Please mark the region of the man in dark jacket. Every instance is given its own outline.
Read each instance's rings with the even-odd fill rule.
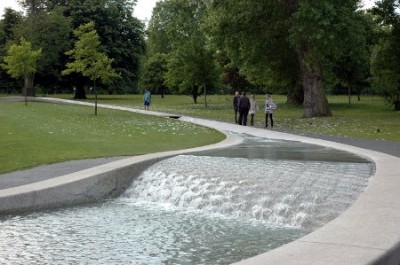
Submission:
[[[237,91],[236,90],[235,95],[233,99],[233,106],[234,114],[235,122],[237,125],[238,121],[238,110],[239,112],[238,105],[240,96],[239,95],[239,91]]]
[[[239,110],[239,125],[247,126],[247,117],[249,112],[250,106],[250,101],[248,97],[246,96],[245,92],[242,92],[242,94],[239,100],[238,106]]]

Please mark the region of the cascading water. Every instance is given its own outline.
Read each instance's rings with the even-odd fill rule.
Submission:
[[[351,205],[366,185],[366,181],[372,169],[370,164],[309,161],[268,160],[201,156],[181,155],[160,162],[152,166],[143,173],[126,192],[121,199],[126,202],[142,203],[147,202],[165,204],[182,209],[203,211],[209,214],[223,215],[228,217],[244,219],[255,219],[264,221],[271,225],[281,227],[292,227],[312,230],[324,224],[338,215]]]
[[[8,216],[0,218],[0,263],[11,264],[211,264],[228,264],[273,249],[298,238],[336,217],[355,201],[367,184],[369,177],[374,173],[374,165],[352,154],[314,145],[308,145],[298,142],[273,141],[262,138],[240,136],[245,138],[245,143],[231,148],[178,156],[163,160],[151,166],[140,175],[120,198],[93,205],[40,212],[19,216]]]

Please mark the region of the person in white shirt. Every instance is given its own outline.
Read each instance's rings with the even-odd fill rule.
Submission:
[[[266,94],[265,99],[265,128],[268,128],[268,121],[270,118],[271,125],[271,129],[272,129],[274,125],[273,120],[273,113],[276,108],[276,105],[273,100],[271,96],[272,95]]]

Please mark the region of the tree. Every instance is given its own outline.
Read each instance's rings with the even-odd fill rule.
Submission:
[[[6,8],[1,21],[0,22],[0,46],[3,48],[6,44],[6,42],[11,40],[14,39],[15,34],[13,30],[15,26],[22,22],[22,15],[19,13],[9,8]]]
[[[30,37],[35,30],[37,26],[37,14],[41,9],[43,4],[45,0],[21,0],[20,3],[26,8],[27,12],[27,17],[23,18],[28,22],[24,25],[26,25],[26,32],[28,32],[28,35],[19,35],[22,37],[26,39],[35,46],[35,44]],[[33,72],[31,73],[27,73],[25,77],[25,82],[27,82],[31,84],[32,85],[28,85],[27,89],[28,89],[28,94],[30,94],[34,96],[35,92],[33,86],[34,74]],[[30,93],[29,91],[30,89],[31,91]]]
[[[351,98],[353,91],[357,91],[358,100],[360,101],[360,93],[362,89],[369,86],[368,79],[370,75],[370,71],[369,62],[371,54],[370,46],[373,45],[374,40],[373,31],[373,22],[371,16],[363,10],[361,10],[351,15],[360,17],[357,19],[353,19],[353,28],[346,37],[345,35],[342,55],[338,57],[334,63],[333,71],[336,83],[335,84],[339,83],[342,86],[346,87],[348,91],[349,106],[351,103]]]
[[[151,90],[153,89],[158,91],[163,97],[166,91],[165,80],[165,76],[167,69],[167,58],[166,54],[161,53],[157,53],[150,56],[147,60],[144,65],[144,69],[142,77],[142,85],[147,88]],[[155,90],[151,92],[156,92]]]
[[[20,40],[20,45],[11,45],[7,52],[4,62],[1,66],[14,78],[24,77],[25,80],[24,85],[23,94],[25,97],[30,96],[34,96],[33,77],[37,69],[37,62],[41,55],[41,49],[33,50],[31,43],[27,41],[22,37]]]
[[[371,64],[372,84],[381,96],[382,96],[391,104],[393,104],[395,110],[400,110],[400,27],[400,16],[399,11],[400,5],[400,1],[396,0],[384,0],[376,2],[376,7],[371,10],[374,15],[378,24],[382,25],[380,42],[374,47],[373,54],[371,58]]]
[[[204,14],[206,6],[199,3],[194,4],[190,2],[182,0],[170,0],[172,1],[158,2],[154,10],[149,29],[149,46],[152,51],[156,52],[167,53],[168,61],[165,78],[167,86],[171,88],[175,88],[181,93],[192,92],[195,103],[198,93],[197,87],[201,87],[204,94],[205,105],[207,106],[207,87],[212,86],[216,83],[217,77],[217,72],[216,63],[213,56],[214,52],[210,49],[205,32],[201,29],[204,21]],[[162,47],[160,40],[165,42],[165,47]]]
[[[335,62],[343,53],[343,39],[350,35],[354,21],[360,18],[354,15],[357,9],[357,0],[343,0],[334,2],[326,0],[321,1],[305,0],[258,1],[254,0],[240,0],[236,1],[213,1],[211,16],[211,28],[213,28],[213,35],[227,52],[232,61],[251,79],[257,79],[266,84],[270,79],[283,80],[287,84],[301,84],[304,90],[304,117],[329,116],[331,112],[325,95],[324,80],[325,67],[330,67],[325,62]]]
[[[27,40],[32,43],[33,47],[41,47],[43,55],[39,61],[35,81],[37,85],[47,89],[48,93],[59,87],[76,87],[75,98],[86,98],[85,89],[92,81],[77,73],[62,77],[59,75],[66,63],[67,57],[64,52],[70,49],[73,43],[72,30],[93,20],[102,45],[102,52],[114,59],[113,64],[114,69],[120,73],[123,78],[114,80],[113,86],[103,87],[110,93],[132,92],[136,90],[139,78],[140,57],[145,53],[144,24],[133,16],[133,9],[137,0],[17,0],[25,9],[22,24],[18,28],[5,23],[7,31],[12,31],[13,37],[9,38],[0,31],[0,50],[2,38],[14,43],[22,36]],[[4,85],[7,74],[0,72],[1,85]]]
[[[72,20],[72,27],[75,29],[84,24],[93,21],[102,46],[103,52],[113,59],[113,66],[115,70],[119,72],[122,78],[115,80],[113,88],[109,87],[109,93],[118,92],[131,92],[136,90],[139,77],[139,73],[140,57],[145,53],[144,24],[132,15],[134,6],[137,0],[71,0],[67,1],[63,0],[47,0],[47,9],[51,10],[58,6],[64,7],[64,15]]]
[[[372,81],[373,86],[378,92],[382,96],[386,99],[386,101],[393,105],[395,110],[400,110],[400,64],[399,62],[400,58],[400,54],[396,54],[397,47],[400,41],[395,41],[392,39],[385,39],[387,40],[382,40],[380,44],[375,47],[373,54],[371,58],[371,72],[373,77]]]
[[[14,40],[19,39],[14,35],[14,30],[15,26],[22,22],[22,15],[19,13],[9,8],[6,8],[1,20],[0,21],[0,57],[3,58],[6,54],[7,50]],[[4,88],[7,92],[10,91],[10,88],[19,86],[16,80],[8,75],[5,70],[0,67],[0,89]]]
[[[28,14],[28,16],[35,16],[36,13],[45,9],[45,7],[47,0],[18,0],[18,1],[26,10]],[[33,24],[32,26],[34,26]]]
[[[217,53],[217,61],[219,65],[223,68],[223,72],[221,75],[221,83],[227,86],[231,89],[231,93],[234,93],[236,91],[242,91],[246,88],[253,86],[247,81],[246,76],[244,76],[240,73],[240,69],[231,62],[231,61],[224,52],[221,52]]]
[[[90,22],[79,27],[74,33],[78,40],[75,43],[74,48],[66,53],[74,61],[66,63],[67,68],[61,74],[66,75],[76,72],[79,73],[93,81],[93,85],[95,94],[95,115],[97,115],[97,100],[96,81],[99,80],[105,84],[110,83],[115,78],[120,77],[111,66],[113,60],[108,58],[104,53],[100,52],[101,49],[99,37],[94,27],[94,22]]]
[[[209,10],[207,24],[209,30],[213,41],[219,50],[224,51],[232,64],[238,68],[240,74],[245,76],[250,83],[265,86],[269,92],[271,87],[279,86],[287,88],[288,102],[299,103],[303,103],[302,98],[297,96],[298,92],[301,88],[301,83],[298,59],[295,51],[291,46],[289,42],[288,35],[290,25],[288,15],[283,1],[232,1],[228,3],[227,1],[214,1]]]
[[[64,52],[71,48],[72,43],[71,34],[72,30],[71,25],[71,19],[64,17],[62,8],[57,8],[48,12],[43,10],[36,11],[34,20],[35,26],[31,28],[32,18],[27,16],[19,25],[15,27],[14,33],[18,36],[23,36],[29,40],[35,47],[41,47],[42,51],[42,56],[38,62],[38,70],[35,76],[36,82],[41,84],[41,86],[46,87],[49,92],[61,81],[60,73],[64,67],[66,58]]]

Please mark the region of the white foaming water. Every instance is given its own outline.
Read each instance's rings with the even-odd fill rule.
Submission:
[[[308,161],[271,160],[182,155],[164,160],[155,164],[142,173],[120,199],[122,202],[139,204],[148,203],[188,210],[195,210],[207,214],[215,214],[228,217],[261,220],[272,226],[300,228],[313,230],[336,217],[351,205],[367,185],[368,179],[372,174],[374,169],[373,164],[367,163],[355,163]]]

